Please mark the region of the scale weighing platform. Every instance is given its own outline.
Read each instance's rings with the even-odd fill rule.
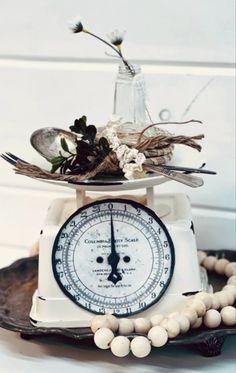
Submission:
[[[192,218],[190,202],[185,194],[170,194],[154,196],[153,186],[167,181],[163,176],[150,176],[139,180],[125,180],[113,179],[108,181],[100,180],[88,181],[79,185],[67,184],[67,186],[76,189],[76,199],[55,199],[49,208],[39,242],[39,263],[38,288],[33,297],[33,303],[30,315],[31,323],[38,327],[88,327],[95,314],[113,314],[119,317],[150,317],[157,313],[164,315],[181,309],[189,296],[204,289],[197,257],[197,250]],[[108,196],[103,193],[124,190],[135,191],[133,196],[129,195]],[[103,192],[98,198],[88,202],[86,195],[90,191]],[[146,192],[142,197],[138,196],[136,190],[144,188]],[[50,182],[62,185],[66,185],[62,182]]]

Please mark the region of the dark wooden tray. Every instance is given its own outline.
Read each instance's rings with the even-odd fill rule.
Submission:
[[[0,270],[0,327],[20,333],[22,337],[27,339],[35,337],[55,335],[63,338],[68,341],[83,341],[90,344],[93,339],[93,334],[89,328],[53,328],[35,327],[30,323],[29,314],[31,307],[32,295],[37,287],[38,265],[38,257],[31,257],[18,260],[8,267],[4,268]],[[232,327],[222,326],[216,329],[210,330],[203,327],[191,331],[174,339],[168,340],[168,345],[190,345],[198,350],[203,356],[215,356],[220,354],[221,348],[227,335],[236,334],[236,326]],[[225,257],[234,261],[236,260],[236,252],[227,250],[214,251],[212,250],[207,252],[220,257]],[[224,276],[217,276],[211,275],[210,280],[214,287],[217,291],[225,280]]]

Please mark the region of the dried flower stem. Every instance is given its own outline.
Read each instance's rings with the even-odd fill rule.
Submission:
[[[86,29],[83,29],[83,33],[84,32],[92,36],[105,44],[114,50],[119,56],[122,60],[122,61],[126,67],[132,75],[133,76],[136,74],[130,65],[127,60],[125,60],[121,51],[121,48],[116,48],[111,44],[105,40],[95,34],[94,34]]]

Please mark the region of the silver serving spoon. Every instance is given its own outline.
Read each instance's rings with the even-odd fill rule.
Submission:
[[[30,138],[31,144],[37,152],[49,161],[55,157],[58,156],[60,151],[64,156],[69,154],[64,151],[61,146],[61,140],[63,137],[66,141],[70,151],[73,153],[76,153],[76,135],[71,132],[62,129],[51,127],[46,127],[37,130],[33,132]]]
[[[65,138],[70,151],[73,153],[76,153],[76,135],[71,132],[63,130],[58,128],[50,127],[46,127],[37,130],[32,134],[30,140],[32,145],[37,152],[49,161],[60,154],[59,151],[64,155],[68,155],[68,153],[65,153],[61,146],[61,138]],[[164,176],[169,179],[177,181],[191,187],[198,187],[202,186],[204,182],[202,178],[188,174],[181,173],[168,169],[163,166],[146,165],[145,169],[159,174]]]

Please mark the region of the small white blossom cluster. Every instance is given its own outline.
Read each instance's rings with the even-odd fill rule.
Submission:
[[[106,137],[112,149],[116,154],[119,162],[119,166],[122,170],[124,172],[124,176],[128,179],[132,179],[139,178],[144,176],[143,165],[146,159],[145,155],[137,150],[138,149],[131,148],[124,144],[121,144],[121,142],[117,135],[117,130],[120,125],[120,121],[109,121],[102,133],[102,136]]]
[[[74,33],[78,33],[82,31],[83,31],[83,26],[81,21],[81,17],[79,16],[76,17],[72,20],[69,22],[69,29]]]
[[[112,32],[108,33],[107,36],[111,43],[116,46],[120,46],[122,43],[124,39],[125,31],[118,31],[117,29]]]

